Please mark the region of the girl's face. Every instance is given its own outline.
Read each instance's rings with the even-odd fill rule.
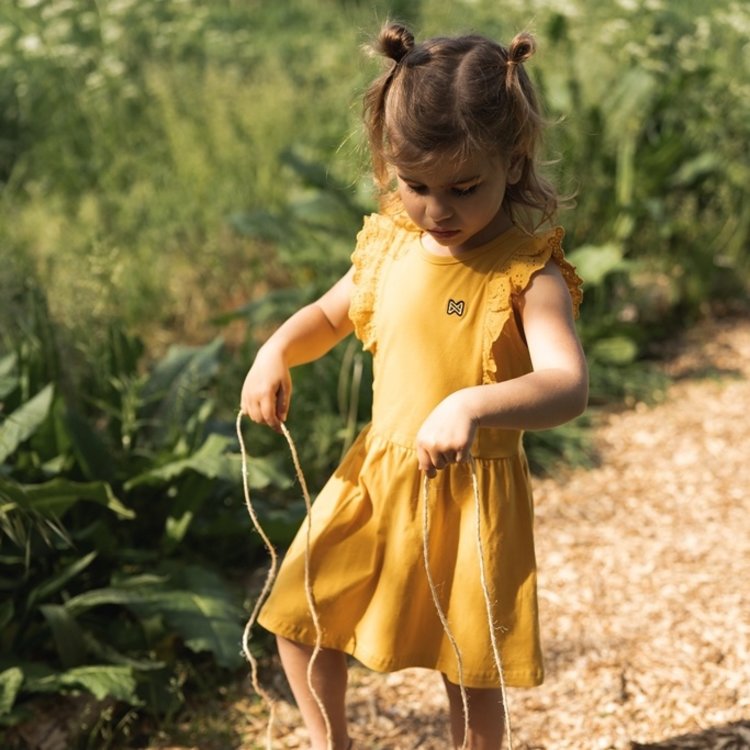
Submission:
[[[471,156],[460,162],[436,159],[426,167],[400,169],[396,165],[398,191],[407,212],[412,221],[424,231],[422,242],[429,251],[442,255],[451,255],[475,248],[492,240],[512,226],[511,219],[503,205],[507,185],[519,180],[520,169],[509,169],[505,161],[478,156]]]

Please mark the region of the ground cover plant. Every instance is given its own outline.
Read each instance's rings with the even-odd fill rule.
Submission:
[[[475,29],[504,40],[523,27],[536,32],[541,50],[529,67],[548,101],[550,170],[565,191],[577,193],[577,209],[562,217],[569,253],[587,282],[580,329],[591,361],[593,404],[653,397],[662,385],[647,365],[666,337],[710,309],[732,308],[747,294],[750,168],[744,155],[750,127],[750,74],[746,50],[750,8],[735,0],[705,4],[697,0],[521,1],[440,3],[289,0],[284,3],[117,0],[20,0],[0,8],[0,587],[0,722],[11,731],[27,719],[39,695],[85,693],[111,702],[110,720],[88,729],[87,741],[102,742],[131,726],[123,717],[170,716],[179,710],[186,694],[242,670],[238,638],[249,598],[246,576],[263,557],[242,505],[234,421],[241,379],[258,345],[274,324],[345,271],[362,214],[375,208],[358,127],[359,95],[375,69],[359,47],[387,15],[410,21],[421,35]],[[367,417],[370,367],[354,342],[344,342],[329,358],[299,371],[290,423],[311,487],[318,487]],[[248,426],[253,494],[276,544],[286,544],[303,509],[283,439]],[[542,472],[555,460],[586,461],[585,424],[528,437],[532,464]]]

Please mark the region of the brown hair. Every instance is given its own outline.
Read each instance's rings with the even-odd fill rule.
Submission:
[[[506,205],[513,218],[513,209],[529,209],[537,218],[534,224],[538,225],[553,218],[558,208],[558,198],[554,186],[538,172],[537,155],[541,144],[544,121],[533,85],[523,65],[535,52],[535,39],[528,33],[518,34],[507,48],[481,35],[433,38],[417,45],[410,30],[399,24],[387,24],[381,29],[374,50],[392,61],[388,70],[372,83],[364,97],[365,121],[376,182],[383,193],[388,192],[391,181],[390,165],[415,167],[426,165],[437,157],[461,160],[470,154],[486,154],[488,158],[499,157],[508,165],[520,165],[520,180],[506,189]]]

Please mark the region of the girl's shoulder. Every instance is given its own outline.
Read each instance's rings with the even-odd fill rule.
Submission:
[[[387,206],[381,206],[381,211],[366,216],[361,229],[357,236],[356,246],[351,258],[354,271],[353,277],[354,287],[350,304],[349,315],[354,324],[356,335],[363,343],[365,349],[374,352],[376,347],[373,314],[375,307],[379,282],[384,265],[390,260],[399,257],[408,245],[420,236],[419,228],[404,213]]]
[[[563,248],[564,230],[560,225],[529,235],[521,241],[509,260],[506,269],[509,279],[511,294],[523,293],[530,283],[534,275],[550,262],[555,263],[560,270],[570,293],[575,315],[577,316],[583,296],[582,287],[583,281],[576,272],[576,268],[567,259]]]
[[[555,227],[533,234],[525,233],[514,247],[512,251],[490,274],[488,285],[488,304],[484,321],[483,340],[483,382],[495,382],[498,376],[497,352],[494,345],[499,339],[504,328],[514,316],[517,302],[530,285],[534,276],[552,262],[558,266],[569,291],[575,316],[577,316],[582,296],[581,286],[582,282],[573,265],[566,260],[562,244],[564,233],[563,227]]]

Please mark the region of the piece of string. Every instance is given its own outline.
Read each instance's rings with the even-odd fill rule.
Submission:
[[[236,430],[241,452],[242,479],[245,504],[254,526],[261,537],[271,559],[269,569],[262,589],[244,629],[242,640],[242,649],[245,657],[250,664],[253,689],[267,703],[269,714],[266,735],[266,750],[272,750],[273,725],[275,718],[275,700],[259,684],[257,661],[251,652],[249,645],[252,629],[256,622],[260,610],[269,593],[276,576],[278,565],[278,557],[274,547],[261,525],[251,501],[249,487],[247,453],[241,427],[243,412],[239,411],[236,421]],[[298,481],[302,489],[306,508],[306,527],[304,565],[304,584],[306,597],[315,631],[315,644],[309,660],[306,674],[308,687],[321,713],[325,724],[327,736],[327,747],[332,748],[332,731],[329,717],[324,704],[313,683],[313,670],[315,661],[321,650],[322,634],[310,578],[311,499],[300,464],[295,444],[285,424],[281,421],[280,426],[289,446]]]
[[[497,642],[495,625],[492,612],[492,607],[486,575],[483,544],[481,536],[481,517],[480,498],[477,474],[474,457],[469,457],[475,508],[475,520],[477,547],[479,561],[481,585],[484,597],[494,662],[498,673],[505,720],[505,731],[507,735],[509,750],[513,750],[513,744],[510,717],[503,666]]]
[[[474,456],[469,456],[469,462],[471,473],[475,512],[475,529],[480,572],[480,579],[486,611],[494,663],[498,673],[504,714],[505,731],[508,738],[508,750],[513,750],[512,734],[504,673],[496,637],[496,629],[492,612],[492,604],[486,576],[483,545],[481,537],[481,510],[479,489]],[[429,543],[429,479],[425,473],[423,487],[423,552],[425,569],[434,604],[446,635],[453,649],[456,659],[460,690],[464,714],[464,738],[461,750],[466,750],[469,731],[469,711],[467,694],[463,679],[463,665],[461,653],[439,600],[438,593],[431,574],[428,551]]]
[[[459,687],[463,707],[464,725],[463,743],[460,750],[466,750],[468,746],[469,732],[469,713],[468,698],[463,676],[463,660],[458,644],[453,634],[439,599],[438,593],[433,579],[429,562],[429,533],[430,529],[429,518],[429,477],[425,473],[423,484],[423,553],[425,570],[434,605],[446,636],[450,643],[455,655],[459,680]]]
[[[278,565],[278,556],[269,538],[262,528],[250,498],[247,453],[241,428],[243,412],[239,411],[236,422],[236,429],[241,451],[242,479],[245,504],[254,526],[261,537],[271,559],[265,582],[243,632],[242,643],[243,652],[251,668],[251,679],[254,690],[268,704],[269,716],[266,737],[266,750],[272,750],[272,736],[275,713],[275,701],[261,686],[258,679],[258,664],[249,647],[251,632],[263,603],[267,597],[276,576]],[[310,572],[311,514],[311,500],[294,441],[283,421],[280,426],[289,446],[298,481],[302,489],[306,508],[306,525],[304,568],[304,582],[306,598],[316,634],[315,643],[307,668],[307,685],[321,713],[326,727],[328,748],[332,748],[332,731],[329,717],[324,704],[313,683],[313,669],[315,661],[321,650],[322,632],[313,593]],[[497,643],[484,561],[484,555],[481,537],[481,512],[478,483],[474,458],[469,457],[475,508],[476,537],[479,562],[481,583],[486,609],[494,662],[499,678],[509,750],[512,750],[512,736],[504,673]],[[425,474],[423,486],[423,555],[426,574],[435,607],[445,633],[452,646],[456,659],[464,717],[464,737],[461,750],[466,750],[469,736],[469,713],[468,698],[463,678],[463,663],[460,650],[439,600],[437,589],[432,577],[429,560],[429,479]]]

